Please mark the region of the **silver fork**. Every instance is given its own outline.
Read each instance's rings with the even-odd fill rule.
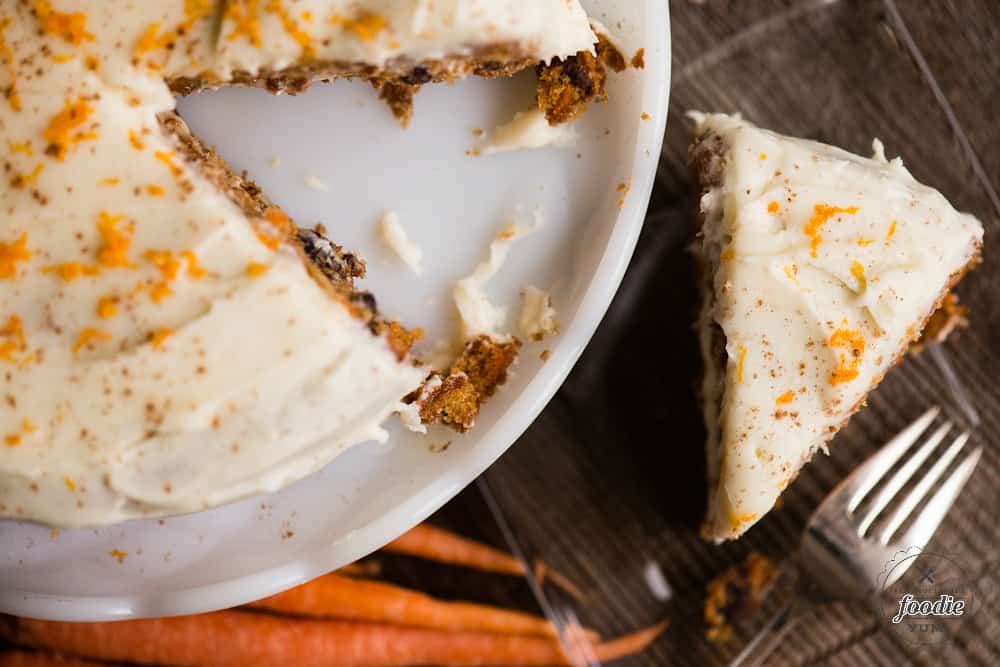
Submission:
[[[887,510],[890,504],[925,461],[932,455],[954,426],[950,420],[942,424],[913,452],[915,446],[941,412],[934,406],[893,438],[852,473],[828,495],[810,517],[797,554],[791,558],[784,572],[794,580],[795,594],[731,663],[731,667],[743,667],[762,664],[793,625],[803,609],[818,603],[841,599],[856,599],[871,595],[879,585],[888,586],[898,580],[915,559],[905,561],[883,578],[885,567],[898,552],[914,547],[922,549],[933,535],[974,470],[982,454],[982,446],[975,447],[938,486],[939,480],[961,452],[970,436],[969,430],[959,434],[905,497]],[[888,476],[890,468],[905,455],[909,456],[893,475]],[[914,509],[933,492],[928,501],[914,517]],[[878,518],[884,525],[874,532],[871,528]],[[911,525],[900,534],[900,527],[912,517]]]

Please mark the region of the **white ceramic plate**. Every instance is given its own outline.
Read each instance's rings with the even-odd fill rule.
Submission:
[[[477,143],[474,128],[491,129],[532,103],[533,77],[529,72],[511,81],[472,80],[424,88],[417,98],[415,120],[402,131],[365,83],[344,81],[316,86],[303,96],[275,98],[256,90],[225,90],[182,101],[181,110],[194,129],[238,170],[244,169],[302,225],[323,221],[335,240],[366,258],[370,277],[362,283],[378,296],[381,311],[428,331],[426,350],[457,333],[450,287],[485,257],[489,241],[511,218],[529,222],[537,209],[544,221],[536,233],[520,242],[489,290],[495,301],[509,306],[511,327],[516,319],[520,290],[530,284],[552,290],[562,332],[543,343],[526,345],[514,377],[483,411],[475,429],[464,437],[441,429],[421,438],[392,425],[390,445],[366,444],[347,452],[323,470],[282,491],[184,517],[129,522],[105,528],[60,531],[18,522],[0,522],[0,612],[55,619],[94,620],[186,614],[229,607],[278,592],[366,555],[427,517],[480,474],[518,438],[556,391],[595,330],[621,280],[643,222],[666,123],[670,43],[666,0],[626,2],[594,0],[585,3],[593,16],[610,29],[628,55],[644,47],[646,68],[611,77],[611,102],[593,107],[577,125],[579,140],[572,149],[545,149],[482,157],[465,155]],[[380,244],[375,229],[379,214],[394,209],[412,238],[424,248],[425,273],[418,279]],[[305,186],[310,175],[330,187],[325,193]],[[113,549],[128,553],[122,562],[110,555]]]

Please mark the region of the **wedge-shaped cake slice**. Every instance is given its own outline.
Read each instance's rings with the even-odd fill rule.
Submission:
[[[704,303],[700,319],[700,342],[706,370],[703,387],[704,410],[708,433],[709,509],[702,533],[716,542],[738,537],[772,508],[780,493],[816,451],[837,432],[916,337],[962,275],[979,260],[983,229],[975,217],[957,212],[940,193],[915,181],[899,159],[887,161],[878,142],[871,160],[826,145],[777,135],[732,116],[692,114],[697,126],[689,158],[702,193],[700,203],[701,230],[695,245],[703,270]]]

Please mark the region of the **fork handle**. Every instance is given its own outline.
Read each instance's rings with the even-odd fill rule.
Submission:
[[[796,623],[801,615],[801,611],[807,607],[802,597],[796,592],[791,597],[731,662],[729,667],[759,667],[772,654],[786,634]]]

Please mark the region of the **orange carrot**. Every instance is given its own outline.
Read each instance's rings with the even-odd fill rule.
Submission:
[[[51,653],[21,651],[16,650],[0,651],[0,666],[5,667],[102,667],[96,663],[81,661]]]
[[[387,583],[367,580],[357,580],[335,574],[330,574],[249,605],[254,608],[289,614],[317,617],[380,622],[399,625],[449,631],[471,631],[556,637],[558,632],[551,623],[540,617],[490,606],[465,602],[450,602],[438,600],[426,594]]]
[[[273,616],[235,611],[227,611],[195,616],[102,623],[72,623],[13,618],[0,627],[0,632],[14,642],[102,660],[129,662],[148,665],[169,664],[196,667],[404,667],[432,664],[447,667],[502,665],[571,665],[556,639],[462,632],[452,633],[377,624],[281,619]],[[611,660],[644,648],[664,629],[662,625],[593,647],[598,660]]]
[[[669,620],[664,620],[657,624],[600,644],[592,644],[585,631],[578,627],[567,629],[564,641],[568,650],[568,660],[571,665],[590,665],[603,662],[608,662],[639,653],[657,638],[669,625]]]
[[[383,549],[389,552],[413,556],[442,563],[461,566],[488,572],[513,575],[526,575],[526,570],[523,564],[512,556],[502,551],[443,529],[426,524],[420,524],[387,545]],[[547,577],[556,585],[578,600],[584,600],[585,596],[580,589],[567,578],[540,561],[536,561],[536,579],[542,581]]]
[[[375,560],[366,560],[362,561],[358,561],[343,566],[335,571],[339,574],[358,577],[377,577],[381,572],[381,564]]]
[[[584,602],[587,597],[585,593],[566,577],[558,572],[548,567],[549,566],[540,559],[535,561],[534,566],[534,573],[537,586],[541,588],[547,579],[578,601]]]
[[[488,572],[516,575],[525,575],[525,569],[522,563],[507,553],[476,541],[465,538],[443,529],[426,524],[420,524],[384,547],[386,551],[413,556],[442,563],[461,566]]]

